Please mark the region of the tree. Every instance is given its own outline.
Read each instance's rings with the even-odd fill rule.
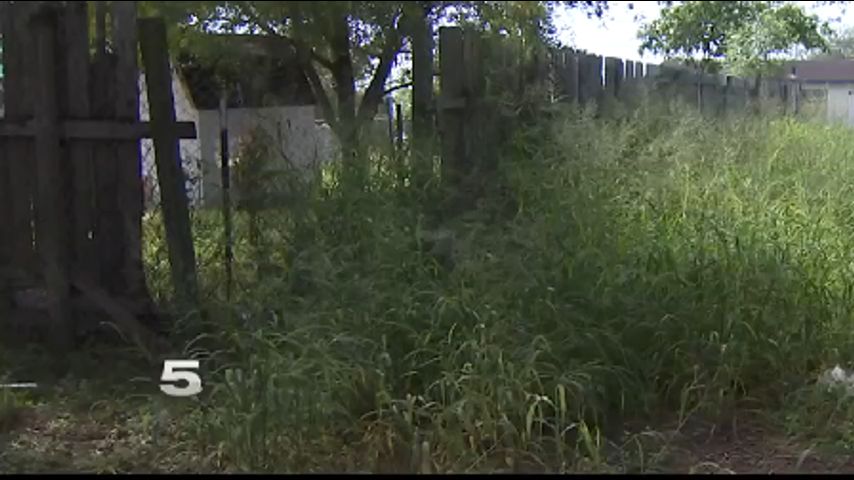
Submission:
[[[461,2],[326,2],[292,1],[288,2],[143,2],[148,13],[160,14],[172,20],[175,44],[204,54],[214,54],[208,35],[217,32],[242,32],[280,37],[296,51],[302,72],[308,80],[326,120],[336,134],[348,161],[358,158],[360,139],[366,124],[373,119],[387,90],[387,80],[398,57],[414,34],[419,38],[416,46],[421,55],[433,55],[435,26],[440,19],[460,21],[497,34],[545,38],[550,30],[550,15],[556,5],[584,8],[600,16],[607,2],[587,1],[553,2],[509,2],[487,1]],[[417,69],[433,63],[430,59],[422,59]]]
[[[849,28],[841,32],[834,33],[828,41],[829,45],[827,51],[812,56],[812,58],[819,59],[825,58],[834,59],[847,59],[854,58],[854,28]]]
[[[215,33],[245,33],[278,37],[293,48],[303,75],[308,81],[325,119],[336,134],[346,157],[356,158],[363,126],[374,117],[382,100],[386,81],[403,43],[402,17],[407,9],[402,2],[149,2],[148,9],[172,20],[175,43],[203,58],[218,54],[220,62],[225,59],[227,52],[213,52],[222,45],[212,41]]]
[[[688,1],[677,4],[667,1],[660,18],[643,27],[638,35],[643,41],[641,50],[664,54],[667,58],[700,65],[704,70],[716,71],[725,66],[743,73],[759,74],[772,66],[774,58],[784,55],[797,45],[809,49],[826,49],[825,35],[829,33],[829,28],[815,16],[806,14],[800,6],[781,2],[761,1],[718,1],[714,2]]]

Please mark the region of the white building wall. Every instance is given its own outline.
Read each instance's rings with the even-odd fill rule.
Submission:
[[[850,83],[838,84],[831,84],[827,85],[828,92],[827,101],[827,108],[828,120],[835,123],[840,122],[845,123],[854,127],[854,114],[851,110],[854,106],[851,99],[854,88],[854,82]]]

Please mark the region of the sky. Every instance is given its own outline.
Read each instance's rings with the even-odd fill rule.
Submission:
[[[558,38],[563,44],[585,50],[598,55],[615,57],[635,61],[642,61],[648,63],[660,63],[663,58],[647,53],[643,56],[638,53],[640,42],[636,36],[641,25],[658,18],[661,7],[654,1],[627,2],[623,1],[611,1],[609,5],[609,11],[600,19],[587,17],[583,10],[562,8],[557,11],[554,19],[558,30]],[[816,7],[814,1],[798,1],[794,3],[803,5],[808,12],[818,15],[820,19],[828,21],[834,29],[854,27],[854,5],[846,10],[840,5]],[[627,8],[631,2],[633,9]]]

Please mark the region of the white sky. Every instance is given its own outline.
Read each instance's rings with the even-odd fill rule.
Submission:
[[[641,44],[636,35],[643,24],[658,18],[661,8],[656,1],[611,1],[609,5],[609,11],[600,19],[587,17],[583,10],[561,8],[556,12],[555,23],[559,31],[559,40],[566,45],[575,47],[599,55],[616,57],[628,60],[650,63],[660,63],[662,59],[649,53],[641,56],[638,51]],[[842,5],[815,7],[816,1],[798,1],[793,3],[802,4],[808,12],[817,14],[822,20],[829,21],[834,29],[854,27],[854,11],[850,11],[854,5],[854,1],[847,9]],[[630,3],[634,5],[632,11],[628,8]]]

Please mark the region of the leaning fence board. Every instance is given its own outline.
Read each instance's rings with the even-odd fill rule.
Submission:
[[[197,300],[197,286],[194,248],[189,217],[188,199],[185,190],[185,176],[181,168],[179,143],[173,127],[176,120],[165,23],[161,18],[146,18],[139,21],[142,58],[145,67],[150,113],[152,119],[155,160],[160,188],[163,214],[174,286],[178,299],[186,305],[194,305]]]

